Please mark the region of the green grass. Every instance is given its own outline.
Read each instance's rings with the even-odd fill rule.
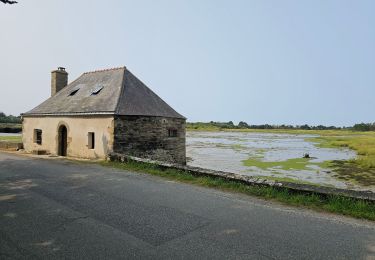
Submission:
[[[4,141],[17,142],[22,142],[22,137],[20,136],[0,136],[0,141]]]
[[[317,146],[326,148],[339,147],[345,148],[349,148],[356,151],[359,157],[355,159],[355,162],[361,167],[365,169],[375,168],[375,133],[368,133],[364,134],[350,135],[325,136],[323,136],[307,139],[310,141],[315,142]]]
[[[144,163],[132,162],[123,163],[117,162],[101,162],[101,165],[114,168],[145,173],[166,178],[172,180],[227,191],[260,197],[269,200],[277,201],[287,205],[298,206],[313,209],[319,211],[324,211],[359,218],[361,218],[375,221],[375,203],[367,201],[334,195],[325,196],[312,193],[296,192],[285,188],[281,188],[265,186],[252,186],[237,182],[217,177],[203,176],[196,176],[190,173],[181,170],[169,169],[163,169],[157,166]]]

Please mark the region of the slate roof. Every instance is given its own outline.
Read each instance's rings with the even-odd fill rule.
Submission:
[[[125,67],[89,72],[84,73],[70,84],[35,108],[21,115],[32,116],[64,115],[68,116],[73,115],[92,115],[96,114],[156,116],[185,119],[144,84]],[[97,95],[92,94],[93,90],[100,90]],[[78,89],[74,95],[69,95],[73,92]]]

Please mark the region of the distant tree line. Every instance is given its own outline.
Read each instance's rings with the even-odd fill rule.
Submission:
[[[353,126],[353,130],[358,131],[375,131],[375,123],[359,123],[361,124],[356,124]]]
[[[280,125],[260,124],[260,125],[249,124],[241,120],[237,125],[232,122],[234,121],[224,122],[219,122],[211,121],[209,122],[188,122],[187,125],[190,128],[196,129],[213,128],[211,127],[222,129],[286,129],[309,130],[337,130],[344,129],[358,131],[375,131],[375,123],[362,123],[356,124],[351,127],[346,127],[326,126],[322,125],[312,126],[307,124],[301,125],[288,125],[284,124]],[[17,124],[22,124],[21,116],[6,115],[6,114],[0,111],[0,123]]]
[[[322,125],[312,126],[307,124],[301,125],[285,125],[287,124],[277,125],[263,124],[257,125],[249,124],[241,120],[236,126],[232,121],[226,122],[217,122],[211,121],[209,122],[201,122],[187,123],[187,127],[195,129],[213,128],[226,129],[285,129],[308,130],[338,130],[343,129],[359,131],[375,131],[375,123],[364,123],[356,124],[351,127],[346,127],[326,126]]]
[[[6,123],[21,124],[21,118],[20,116],[6,115],[5,113],[1,112],[0,113],[0,123]]]

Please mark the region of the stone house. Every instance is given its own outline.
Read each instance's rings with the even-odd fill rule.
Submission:
[[[186,118],[179,114],[145,85],[125,67],[116,68],[84,73],[68,85],[68,74],[63,67],[52,71],[51,84],[51,97],[38,106],[22,115],[23,140],[25,152],[44,153],[55,155],[87,158],[104,159],[112,152],[163,161],[186,164],[185,127]]]

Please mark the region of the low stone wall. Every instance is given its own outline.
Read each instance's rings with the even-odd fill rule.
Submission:
[[[0,150],[14,150],[14,151],[18,150],[23,149],[23,143],[12,142],[8,141],[0,141]]]
[[[156,165],[163,169],[172,169],[181,170],[199,176],[212,176],[236,181],[250,185],[266,186],[277,187],[281,188],[281,187],[289,189],[293,191],[300,192],[313,193],[327,196],[330,195],[338,195],[358,199],[371,201],[375,201],[375,193],[371,191],[359,191],[319,186],[304,184],[293,183],[289,182],[268,180],[251,176],[247,176],[238,174],[195,167],[162,162],[119,154],[115,153],[111,153],[108,160],[115,161],[126,162],[131,161],[151,164]]]

